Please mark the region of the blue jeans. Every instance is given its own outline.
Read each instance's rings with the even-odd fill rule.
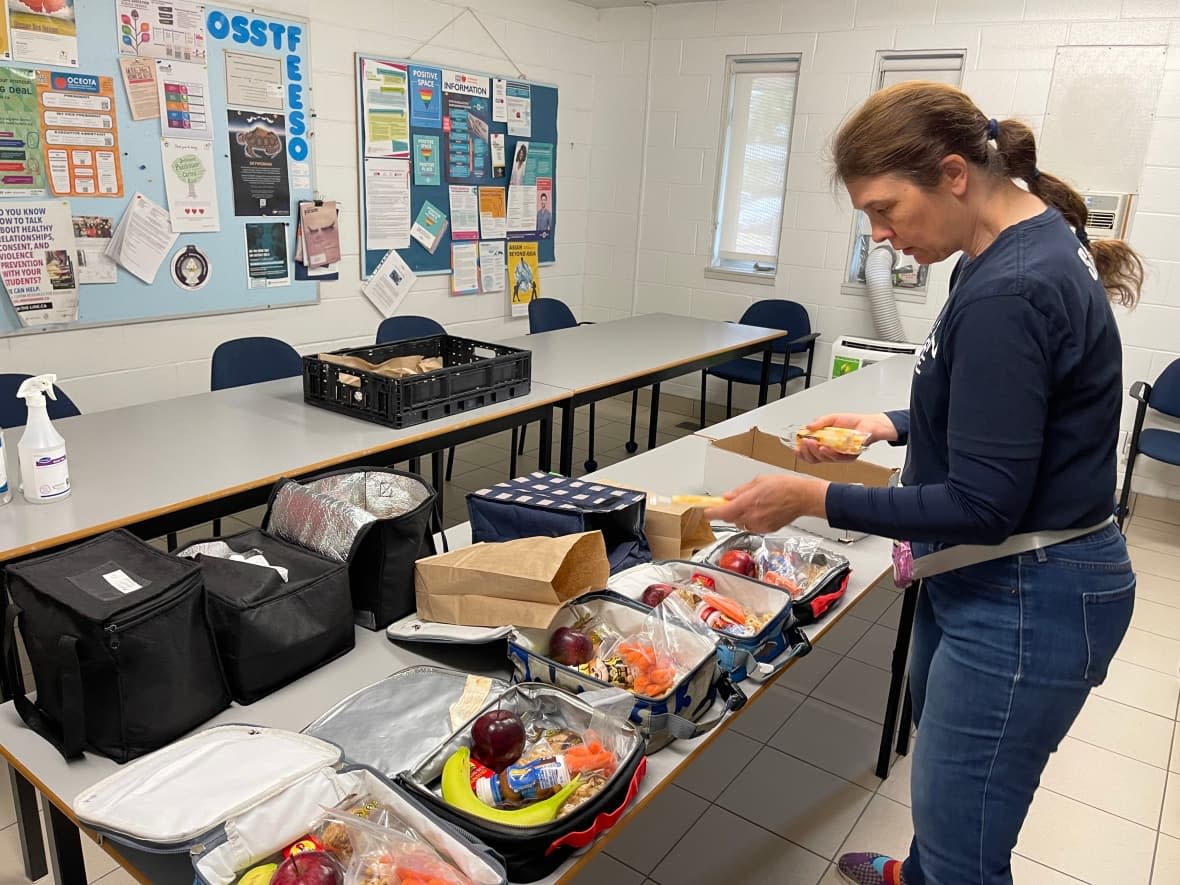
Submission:
[[[1124,540],[1113,525],[1070,542],[940,575],[926,580],[917,604],[910,664],[910,688],[919,736],[914,749],[911,792],[915,835],[903,871],[905,885],[1012,885],[1010,858],[1045,764],[1076,718],[1091,688],[1102,683],[1132,615],[1136,582]],[[916,557],[933,551],[932,545],[914,544]]]

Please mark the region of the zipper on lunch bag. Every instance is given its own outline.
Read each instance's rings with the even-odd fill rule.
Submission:
[[[105,625],[104,629],[108,635],[108,645],[113,650],[117,650],[121,644],[118,637],[118,633],[135,626],[162,610],[178,603],[191,588],[181,587],[172,593],[159,597],[139,611],[131,610],[135,613],[129,619],[122,619]]]

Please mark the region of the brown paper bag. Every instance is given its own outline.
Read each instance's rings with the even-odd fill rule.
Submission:
[[[717,540],[701,507],[683,504],[653,504],[649,497],[646,509],[645,532],[655,561],[679,559],[684,560],[690,559],[695,553]]]
[[[610,568],[603,537],[599,531],[552,538],[534,537],[499,543],[479,543],[458,550],[417,560],[415,580],[418,616],[424,620],[468,626],[495,626],[548,627],[565,601],[606,586]]]

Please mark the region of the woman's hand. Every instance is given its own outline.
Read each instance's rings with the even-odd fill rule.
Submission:
[[[726,503],[705,510],[705,518],[733,524],[740,529],[762,534],[776,530],[803,516],[826,517],[826,496],[829,482],[795,474],[761,476],[725,494]]]
[[[859,414],[842,413],[827,415],[819,418],[807,425],[808,430],[814,431],[829,427],[847,428],[870,434],[865,444],[867,446],[879,441],[892,442],[898,440],[898,431],[885,413],[863,415]],[[800,441],[797,450],[800,458],[809,463],[848,461],[855,460],[859,456],[839,453],[812,440],[805,439]]]

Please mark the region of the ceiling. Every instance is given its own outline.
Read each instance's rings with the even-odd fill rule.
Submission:
[[[574,0],[580,4],[600,9],[626,7],[637,7],[648,5],[649,2],[654,5],[664,5],[672,3],[699,2],[699,0]]]

